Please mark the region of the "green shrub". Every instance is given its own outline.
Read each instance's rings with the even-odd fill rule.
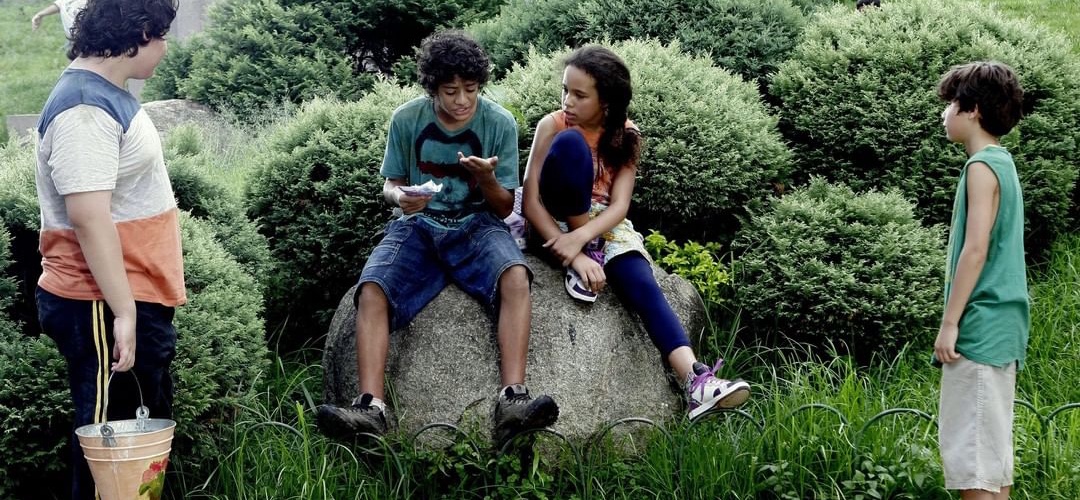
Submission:
[[[258,231],[256,224],[247,218],[242,200],[210,175],[219,165],[215,151],[203,151],[199,136],[189,129],[177,129],[169,138],[166,145],[166,158],[173,190],[177,200],[178,207],[210,225],[214,237],[241,266],[247,274],[255,278],[261,284],[253,293],[260,294],[262,282],[269,273],[271,261],[267,240]]]
[[[626,40],[632,38],[656,38],[665,43],[678,39],[681,49],[691,53],[710,56],[716,64],[759,84],[764,91],[767,78],[787,58],[803,28],[804,15],[787,0],[587,0],[579,7],[587,28],[579,35],[588,40]]]
[[[195,479],[203,477],[230,448],[226,438],[239,409],[254,405],[263,373],[269,366],[269,353],[265,341],[262,298],[258,293],[256,283],[217,241],[210,226],[184,213],[181,224],[188,304],[178,308],[174,322],[178,333],[177,356],[172,365],[177,390],[173,416],[177,423],[177,443],[180,453],[176,459],[184,461]]]
[[[771,91],[778,98],[782,130],[795,149],[801,181],[814,174],[848,184],[854,189],[895,188],[916,201],[919,215],[934,224],[949,221],[956,180],[966,156],[962,146],[948,143],[939,116],[945,105],[936,97],[936,84],[941,74],[954,64],[990,59],[1003,61],[1017,70],[1025,91],[1026,118],[1002,142],[1014,155],[1023,188],[1028,222],[1026,245],[1036,253],[1068,226],[1069,209],[1077,175],[1076,157],[1080,140],[1080,65],[1063,37],[1026,22],[1006,19],[986,4],[951,1],[913,0],[902,2],[884,2],[882,8],[857,14],[849,5],[820,12],[805,32],[804,38],[773,80]]]
[[[414,49],[426,37],[441,27],[459,27],[478,19],[488,18],[498,10],[502,0],[426,0],[421,2],[410,0],[281,0],[282,5],[292,9],[296,6],[309,6],[317,10],[343,38],[344,46],[343,53],[351,56],[354,67],[361,71],[374,70],[388,75],[391,71],[392,65],[401,59],[414,57]]]
[[[0,482],[0,498],[28,498],[42,496],[41,486],[55,480],[62,482],[66,475],[67,449],[65,445],[70,430],[72,409],[67,389],[66,364],[50,339],[24,336],[19,325],[6,314],[18,296],[17,284],[7,273],[13,264],[10,252],[10,237],[4,226],[0,225]]]
[[[38,278],[41,274],[40,255],[38,251],[39,229],[39,212],[35,183],[35,163],[33,147],[12,142],[0,148],[0,224],[5,227],[10,238],[12,265],[7,272],[16,282],[19,291],[8,311],[15,322],[37,327],[36,305],[34,299],[34,292]]]
[[[728,270],[717,257],[720,247],[718,243],[707,243],[703,245],[693,241],[680,245],[657,232],[653,231],[645,239],[646,248],[656,264],[666,271],[677,274],[692,283],[698,291],[710,312],[715,313],[719,311],[720,306],[724,306],[730,298],[732,281]]]
[[[497,16],[469,25],[467,29],[487,51],[494,67],[493,73],[494,77],[502,77],[515,63],[523,64],[531,46],[541,53],[546,53],[580,45],[586,41],[582,32],[585,27],[585,20],[580,12],[580,0],[511,0],[502,6]]]
[[[863,360],[875,353],[891,358],[905,343],[928,348],[942,311],[941,289],[944,277],[943,233],[941,227],[924,228],[914,215],[912,205],[897,192],[857,194],[845,185],[834,186],[817,177],[808,184],[775,201],[769,210],[754,216],[738,235],[737,247],[744,251],[737,264],[736,305],[742,308],[749,320],[749,332],[775,343],[786,338],[823,347],[832,342],[845,345]]]
[[[211,22],[206,34],[206,41],[191,53],[190,74],[178,83],[181,94],[219,109],[224,108],[236,111],[241,118],[283,102],[299,103],[318,96],[335,95],[347,99],[356,97],[371,85],[371,78],[365,75],[355,76],[351,63],[345,54],[345,40],[338,30],[314,6],[298,5],[287,8],[272,0],[226,0],[211,7]]]
[[[361,100],[352,103],[318,100],[309,103],[292,119],[271,130],[261,157],[262,170],[251,176],[247,198],[249,216],[259,222],[261,233],[267,237],[276,268],[270,276],[267,300],[272,322],[288,320],[301,335],[295,342],[303,342],[324,334],[338,301],[353,284],[391,213],[381,194],[384,179],[379,174],[390,116],[395,108],[422,93],[416,88],[403,88],[381,81]]]
[[[791,3],[795,6],[799,8],[805,13],[810,14],[817,10],[839,5],[844,5],[853,10],[856,2],[855,0],[792,0]]]
[[[513,63],[523,63],[530,46],[543,53],[579,46],[590,41],[656,38],[665,44],[677,40],[685,51],[710,57],[718,65],[764,86],[768,74],[774,71],[792,49],[804,23],[803,14],[787,0],[587,0],[583,2],[564,0],[512,0],[503,6],[498,16],[468,27],[488,50],[498,76],[510,70]]]
[[[175,323],[178,333],[178,354],[173,366],[177,392],[174,410],[178,426],[175,459],[194,473],[203,473],[227,451],[227,444],[217,439],[218,433],[231,425],[236,408],[250,403],[250,388],[268,363],[259,286],[217,241],[210,224],[183,214],[181,220],[188,304],[178,308]],[[17,236],[13,267],[4,265],[10,260],[5,251],[0,251],[0,276],[12,276],[22,283],[17,298],[7,292],[11,282],[0,277],[0,311],[6,308],[8,300],[17,300],[13,310],[22,325],[23,334],[0,319],[0,415],[0,497],[41,497],[42,473],[57,473],[62,485],[67,454],[64,447],[70,432],[72,413],[64,361],[52,341],[38,334],[33,292],[40,271],[40,256],[37,251],[39,212],[34,185],[32,147],[10,145],[0,151],[0,242],[8,232]],[[17,493],[3,494],[6,488]]]
[[[161,62],[155,69],[153,76],[147,80],[141,92],[140,97],[143,102],[171,99],[183,98],[184,96],[180,86],[182,81],[191,73],[192,60],[194,53],[205,49],[206,36],[198,32],[188,40],[180,42],[170,42],[168,50]]]
[[[629,113],[644,135],[644,147],[630,216],[639,227],[657,230],[674,239],[729,242],[748,206],[758,205],[775,191],[775,184],[783,183],[789,171],[790,156],[776,129],[776,119],[767,113],[754,86],[712,65],[708,59],[681,53],[677,42],[665,47],[655,41],[632,41],[615,43],[612,49],[625,59],[631,71],[635,90]],[[525,123],[521,128],[522,161],[526,160],[535,125],[544,115],[559,108],[561,69],[558,64],[567,53],[541,55],[533,52],[526,66],[514,69],[498,86],[503,104],[522,115]]]

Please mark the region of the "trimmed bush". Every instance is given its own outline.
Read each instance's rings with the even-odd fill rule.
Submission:
[[[39,229],[39,212],[35,183],[35,163],[33,147],[28,144],[22,145],[12,142],[0,147],[0,225],[6,227],[10,240],[11,257],[14,262],[7,272],[14,279],[19,293],[12,299],[14,303],[9,307],[9,313],[14,321],[36,329],[38,323],[34,295],[38,278],[41,274],[40,255],[38,251]]]
[[[801,181],[813,174],[850,185],[853,189],[896,188],[917,202],[918,214],[932,223],[948,223],[957,179],[966,157],[962,146],[948,143],[941,124],[941,113],[945,106],[936,96],[936,82],[951,65],[992,58],[1016,68],[1025,91],[1026,118],[1001,142],[1014,154],[1026,202],[1028,250],[1036,253],[1068,227],[1069,209],[1078,172],[1076,158],[1080,141],[1080,65],[1065,39],[1028,22],[1007,19],[983,3],[912,0],[903,2],[884,2],[882,8],[856,13],[849,5],[819,12],[790,59],[773,79],[771,90],[780,103],[781,129],[795,148]]]
[[[65,483],[67,475],[68,451],[66,445],[73,411],[67,386],[66,363],[50,339],[42,337],[27,337],[20,330],[20,325],[10,319],[7,313],[17,298],[18,286],[8,273],[14,265],[10,251],[10,236],[4,226],[0,225],[0,483],[0,498],[31,498],[44,496],[42,485]]]
[[[580,0],[511,0],[502,6],[497,16],[470,25],[466,28],[487,51],[494,67],[493,76],[500,79],[515,63],[522,64],[531,47],[542,53],[546,53],[580,45],[586,41],[582,32],[585,28],[585,20],[580,12]]]
[[[767,113],[754,86],[715,66],[707,58],[683,54],[676,42],[666,47],[655,41],[618,42],[611,47],[629,64],[635,89],[629,115],[644,133],[644,147],[630,216],[638,227],[657,230],[672,239],[729,242],[748,207],[761,205],[788,176],[791,158],[776,129],[776,119]],[[499,85],[503,103],[522,115],[525,122],[521,127],[521,162],[526,161],[535,125],[546,114],[559,108],[561,61],[568,53],[542,55],[532,52],[527,65],[513,70]]]
[[[688,52],[708,56],[718,65],[759,84],[759,88],[764,90],[768,78],[787,57],[794,46],[805,22],[802,12],[786,0],[587,0],[579,7],[587,28],[579,35],[588,40],[626,40],[632,38],[656,38],[665,43],[678,39],[682,49]]]
[[[171,42],[166,55],[155,69],[154,74],[146,83],[141,92],[140,97],[143,103],[159,100],[175,99],[185,97],[180,87],[181,83],[191,73],[192,60],[194,53],[205,49],[206,37],[198,32],[187,41]]]
[[[489,51],[498,77],[510,70],[513,63],[522,63],[531,47],[543,53],[579,46],[590,41],[619,41],[654,37],[664,43],[679,41],[683,50],[712,58],[717,65],[758,83],[763,90],[768,74],[774,71],[792,49],[805,21],[802,13],[787,0],[589,0],[583,2],[563,0],[512,0],[501,9],[497,17],[472,25],[468,28]]]
[[[204,478],[231,446],[227,440],[239,408],[254,406],[258,397],[263,373],[269,366],[269,351],[265,342],[262,298],[257,292],[257,284],[216,240],[210,225],[183,213],[181,224],[188,304],[178,308],[174,322],[178,333],[177,356],[172,365],[177,390],[173,416],[177,423],[175,447],[180,451],[177,457],[194,479]]]
[[[844,5],[853,10],[854,10],[856,2],[855,0],[791,0],[792,4],[808,14],[820,9],[826,8],[838,5]]]
[[[203,151],[199,136],[191,129],[177,129],[170,137],[166,147],[166,159],[172,186],[179,208],[204,221],[211,227],[214,237],[241,266],[247,274],[255,278],[259,286],[252,292],[261,295],[262,283],[269,274],[271,259],[267,241],[258,231],[257,225],[248,219],[241,199],[216,180],[212,179],[209,173],[220,167],[214,151]]]
[[[356,98],[371,85],[371,77],[364,75],[356,76],[351,62],[346,56],[345,39],[317,8],[307,5],[284,7],[273,0],[228,0],[214,5],[210,10],[211,22],[205,39],[191,55],[190,72],[178,85],[181,94],[219,109],[231,109],[242,118],[283,102],[299,103],[318,96],[335,95],[345,99]]]
[[[353,103],[318,100],[308,103],[294,118],[269,131],[264,151],[258,162],[264,167],[251,177],[247,199],[249,217],[258,221],[261,233],[267,237],[276,268],[270,276],[267,295],[271,324],[288,319],[300,336],[287,342],[292,346],[323,335],[341,296],[354,284],[371,249],[380,238],[381,230],[390,217],[390,211],[381,194],[384,180],[379,172],[384,152],[389,119],[395,108],[422,93],[418,88],[403,88],[381,81],[367,96]]]
[[[342,37],[344,42],[343,53],[351,57],[357,71],[375,71],[389,75],[393,64],[404,58],[413,58],[415,48],[426,37],[442,26],[456,27],[465,25],[477,19],[485,19],[497,12],[503,0],[426,0],[421,2],[410,0],[281,0],[281,4],[289,8],[297,6],[309,6],[318,10]]]
[[[823,347],[833,342],[844,345],[865,362],[875,353],[890,359],[906,344],[928,349],[943,309],[941,290],[944,277],[944,243],[942,227],[924,228],[914,214],[912,204],[896,192],[856,194],[852,189],[816,178],[811,183],[775,201],[769,210],[754,216],[738,235],[737,247],[744,251],[736,265],[736,305],[742,308],[749,320],[748,331],[770,343],[781,343],[787,339]]]
[[[40,256],[36,252],[39,212],[34,185],[32,147],[11,145],[0,149],[0,285],[0,311],[6,310],[10,300],[16,299],[16,317],[32,317],[34,322],[20,321],[22,329],[10,328],[0,312],[0,409],[0,496],[19,498],[40,497],[42,484],[57,484],[41,478],[43,474],[56,474],[60,485],[65,483],[67,457],[66,446],[72,423],[72,411],[65,363],[51,340],[39,334],[33,292],[40,270]],[[196,481],[227,451],[228,444],[220,436],[228,436],[237,407],[250,405],[256,394],[252,387],[269,363],[262,318],[262,298],[257,284],[218,242],[210,224],[182,213],[181,222],[188,303],[177,310],[178,354],[172,367],[177,391],[174,410],[178,425],[174,456],[178,465],[195,474]],[[23,246],[26,255],[15,254],[14,265],[8,267],[7,234],[20,234],[16,247]],[[13,282],[5,276],[21,281],[22,289],[16,298],[7,292]]]

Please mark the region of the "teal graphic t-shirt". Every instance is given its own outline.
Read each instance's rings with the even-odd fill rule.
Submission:
[[[474,177],[458,160],[458,153],[485,158],[498,157],[495,174],[500,185],[507,189],[515,189],[520,185],[518,175],[517,124],[512,115],[496,103],[484,97],[478,97],[476,113],[466,125],[454,131],[448,131],[437,119],[433,100],[424,95],[405,104],[395,110],[391,120],[381,173],[385,178],[405,180],[409,185],[419,185],[429,181],[443,185],[420,214],[444,225],[453,226],[472,215],[489,209]]]

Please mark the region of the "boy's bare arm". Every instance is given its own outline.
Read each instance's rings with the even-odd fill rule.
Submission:
[[[955,348],[958,332],[958,325],[969,298],[976,285],[987,258],[990,240],[990,234],[995,222],[1000,195],[997,177],[987,165],[979,161],[968,166],[967,181],[967,216],[964,243],[958,259],[954,265],[956,269],[939,332],[934,348],[937,359],[945,363],[956,361],[960,357]]]
[[[136,340],[135,341],[136,308],[124,265],[122,249],[116,227],[111,214],[111,191],[94,191],[70,194],[65,197],[66,210],[91,273],[114,317],[113,334],[115,341],[113,356],[116,360],[111,367],[116,371],[126,371],[134,365]]]

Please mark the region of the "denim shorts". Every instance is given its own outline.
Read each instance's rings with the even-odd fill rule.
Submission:
[[[426,220],[422,215],[391,221],[385,229],[383,238],[372,252],[359,278],[359,285],[370,282],[378,285],[386,295],[390,308],[390,331],[394,331],[406,325],[449,284],[453,283],[491,309],[496,305],[498,281],[504,271],[515,265],[525,266],[531,282],[532,273],[505,223],[488,212],[481,212],[470,217],[458,226],[451,228]],[[359,299],[360,287],[358,287],[354,299],[354,303]]]
[[[954,490],[978,489],[997,493],[1002,488],[1013,484],[1014,453],[1013,444],[1014,397],[1015,393],[1016,363],[1003,367],[994,367],[963,358],[943,365],[939,414],[939,445],[942,459],[946,488]]]

